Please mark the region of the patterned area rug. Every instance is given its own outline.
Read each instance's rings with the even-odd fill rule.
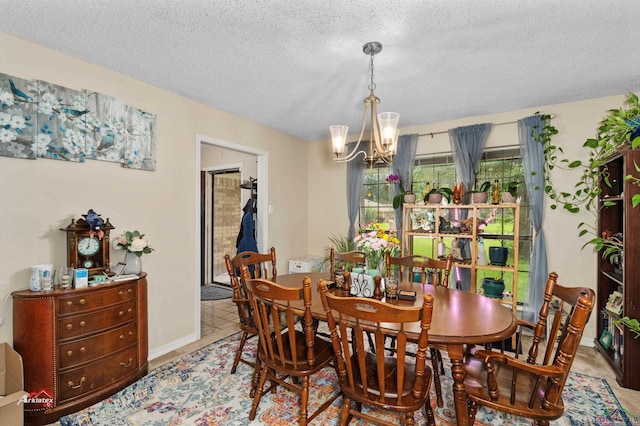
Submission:
[[[298,395],[279,387],[277,393],[263,397],[255,421],[249,422],[248,417],[252,401],[248,397],[252,372],[251,367],[241,363],[233,376],[229,372],[240,335],[239,333],[214,343],[154,370],[137,382],[109,398],[86,409],[59,419],[62,426],[79,425],[239,425],[263,425],[286,426],[298,423]],[[554,425],[631,425],[630,420],[605,380],[578,373],[571,373],[566,383],[563,395],[566,409],[563,417],[550,423]],[[312,377],[308,411],[313,412],[330,394],[338,391],[336,375],[331,367]],[[455,415],[452,396],[452,380],[449,373],[442,379],[445,407],[435,409],[437,425],[455,425]],[[480,408],[474,426],[493,425],[530,425],[532,421]],[[342,398],[338,398],[329,408],[310,424],[314,425],[338,425],[339,414]],[[246,355],[254,353],[257,341],[254,337],[245,346]],[[416,425],[426,424],[423,410],[416,413]],[[432,388],[431,402],[435,408],[435,393]],[[368,425],[361,421],[358,425]]]
[[[231,287],[217,284],[208,284],[210,285],[201,286],[201,300],[204,301],[217,300],[228,299],[233,296],[233,292]]]

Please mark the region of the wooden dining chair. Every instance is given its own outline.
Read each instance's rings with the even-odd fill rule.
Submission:
[[[440,285],[448,287],[453,261],[451,254],[444,260],[430,258],[425,256],[417,255],[412,255],[401,257],[393,257],[387,252],[386,256],[387,272],[387,276],[391,276],[396,268],[399,270],[399,279],[413,282],[415,273],[420,271],[420,283],[425,284],[428,280],[433,285]],[[438,407],[444,407],[440,376],[445,374],[441,351],[446,347],[432,346],[430,352],[434,377],[434,385],[436,392],[436,398]],[[394,342],[390,345],[393,349]]]
[[[561,395],[587,322],[595,302],[595,294],[593,290],[585,287],[565,287],[557,284],[557,273],[551,272],[545,290],[543,303],[536,324],[518,320],[519,326],[533,329],[533,336],[526,360],[518,359],[519,349],[512,355],[498,351],[473,349],[467,357],[465,363],[466,373],[464,383],[469,405],[470,425],[474,421],[478,405],[518,416],[534,419],[535,424],[548,425],[550,421],[563,416],[564,404]],[[544,340],[548,317],[552,300],[557,300],[561,303],[553,315],[545,345]],[[519,347],[522,343],[524,334],[520,333]],[[544,354],[539,361],[540,350]]]
[[[274,247],[271,247],[270,252],[266,254],[244,251],[231,258],[228,254],[224,255],[226,268],[230,278],[230,283],[233,290],[233,296],[232,300],[236,305],[238,313],[242,335],[232,366],[231,374],[235,374],[239,362],[242,362],[255,368],[255,355],[249,360],[242,358],[243,349],[246,342],[249,338],[258,334],[253,317],[246,289],[239,277],[239,270],[242,265],[247,266],[250,273],[251,278],[268,277],[268,270],[271,270],[271,277],[277,276],[276,261],[276,251]],[[254,383],[258,379],[254,376]]]
[[[414,282],[414,277],[416,272],[420,272],[420,283],[430,283],[434,285],[441,285],[448,288],[449,283],[449,279],[453,263],[451,254],[445,260],[435,259],[420,255],[412,255],[401,257],[393,257],[388,251],[386,254],[387,276],[391,276],[396,268],[398,269],[400,282],[404,280]]]
[[[366,254],[362,251],[355,251],[339,253],[332,246],[330,249],[330,276],[333,277],[336,271],[345,271],[350,272],[354,266],[362,267],[364,268],[366,264]]]
[[[339,425],[347,425],[353,416],[369,421],[386,425],[396,425],[362,411],[362,405],[382,410],[382,412],[391,411],[403,414],[403,424],[414,425],[414,411],[424,408],[429,425],[435,424],[429,394],[432,375],[426,363],[426,353],[434,300],[431,294],[424,294],[422,307],[403,307],[372,299],[356,297],[345,297],[329,293],[325,281],[321,280],[318,284],[322,303],[327,319],[334,351],[336,355],[336,366],[343,403]],[[420,323],[421,330],[417,343],[418,348],[415,362],[411,362],[407,357],[406,347],[408,339],[405,330],[406,325],[411,323]],[[391,335],[397,338],[398,346],[395,356],[386,356],[384,349],[385,337]],[[365,333],[372,333],[377,351],[365,346]],[[349,340],[353,330],[355,334],[355,350]]]
[[[312,300],[311,281],[309,277],[304,277],[299,288],[284,287],[265,279],[252,279],[247,269],[243,264],[241,268],[241,276],[245,280],[259,336],[258,353],[256,360],[256,368],[259,372],[260,376],[249,417],[250,421],[254,419],[262,397],[271,390],[275,391],[275,386],[280,385],[300,395],[300,404],[299,425],[306,425],[324,410],[339,396],[338,392],[331,396],[313,413],[308,413],[309,385],[309,377],[331,364],[335,359],[331,343],[315,335],[311,307]],[[299,306],[296,310],[291,304],[300,300],[304,307],[301,314]],[[300,315],[302,318],[302,331],[294,329]],[[268,380],[272,384],[265,389],[265,384]]]

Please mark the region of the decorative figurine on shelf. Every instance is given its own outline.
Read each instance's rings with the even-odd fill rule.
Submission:
[[[85,216],[86,221],[89,226],[89,235],[92,239],[95,233],[100,241],[104,236],[104,232],[101,227],[104,225],[104,221],[93,209],[89,209],[87,214]]]
[[[454,186],[453,191],[453,203],[456,204],[460,204],[462,201],[463,187],[463,183],[459,183]]]
[[[454,239],[451,244],[450,254],[454,260],[463,260],[461,250],[458,246],[458,242]]]

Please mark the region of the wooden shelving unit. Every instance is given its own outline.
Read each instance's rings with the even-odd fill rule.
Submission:
[[[640,207],[632,207],[631,200],[633,195],[639,193],[640,189],[624,177],[628,175],[639,176],[635,169],[634,163],[640,165],[640,152],[636,150],[621,150],[618,156],[609,161],[605,167],[611,183],[611,187],[601,182],[602,197],[599,201],[598,236],[611,235],[610,242],[620,248],[620,254],[612,259],[598,255],[597,300],[597,336],[595,340],[595,346],[608,362],[616,374],[618,383],[623,387],[640,390],[640,370],[637,366],[637,360],[640,356],[640,338],[636,339],[634,334],[625,326],[612,324],[623,316],[640,319],[640,241]],[[614,290],[622,294],[622,309],[619,314],[607,309],[607,303]],[[611,335],[610,343],[601,338],[606,329]]]
[[[471,269],[471,292],[481,292],[482,278],[508,275],[512,277],[512,283],[507,285],[506,290],[510,292],[512,296],[497,300],[509,306],[515,314],[517,306],[519,239],[520,204],[509,204],[433,205],[410,205],[404,204],[403,209],[404,218],[402,236],[403,240],[401,252],[402,256],[413,254],[420,254],[431,257],[437,257],[437,245],[442,237],[449,251],[452,246],[452,241],[469,239],[470,253],[463,254],[464,260],[454,260],[454,266]],[[492,240],[513,241],[513,248],[510,252],[510,262],[503,266],[489,265],[489,249],[485,247],[487,264],[483,265],[478,264],[478,253],[480,237],[485,241]],[[500,234],[490,234],[479,231],[479,226],[486,220],[503,220],[508,216],[512,219],[512,227]],[[430,253],[414,252],[415,239],[420,237],[433,239],[432,249]]]

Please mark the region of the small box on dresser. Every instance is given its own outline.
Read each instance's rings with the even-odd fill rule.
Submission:
[[[102,284],[94,287],[46,292],[21,291],[13,292],[13,326],[14,348],[23,357],[25,372],[25,390],[48,396],[42,401],[24,404],[25,423],[38,425],[52,423],[67,414],[78,411],[113,394],[146,375],[148,369],[147,286],[146,274],[142,274],[126,281]]]

